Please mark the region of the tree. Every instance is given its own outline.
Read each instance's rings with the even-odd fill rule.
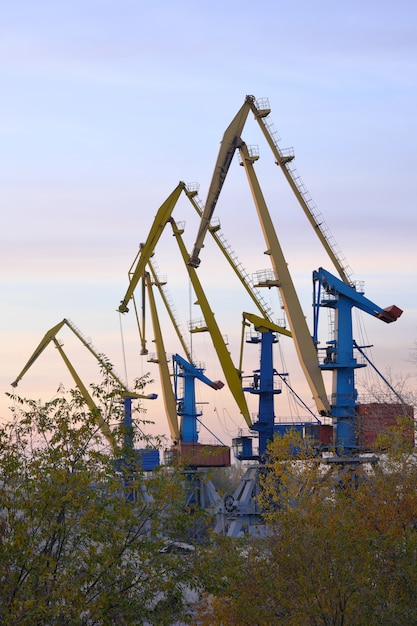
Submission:
[[[147,475],[131,462],[117,466],[109,446],[105,446],[94,414],[85,410],[83,399],[76,390],[44,404],[14,396],[14,422],[0,429],[0,620],[2,624],[171,624],[178,618],[185,623],[191,619],[185,591],[198,586],[193,558],[188,554],[166,551],[167,541],[184,541],[193,522],[192,513],[185,508],[183,475],[174,469],[155,471]],[[109,400],[113,390],[98,385],[94,391],[97,398]],[[111,419],[122,424],[122,409],[114,404]],[[121,427],[115,435],[121,445],[124,431]]]
[[[296,434],[274,440],[269,452],[269,458],[262,472],[262,503],[266,525],[265,537],[247,538],[219,572],[223,586],[213,587],[206,599],[203,615],[203,623],[214,625],[256,625],[279,624],[291,626],[308,625],[389,625],[417,624],[417,609],[414,598],[417,579],[415,564],[417,553],[417,459],[407,448],[400,449],[396,437],[392,450],[380,457],[378,463],[322,463]]]

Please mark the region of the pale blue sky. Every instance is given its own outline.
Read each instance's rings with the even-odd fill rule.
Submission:
[[[406,358],[417,336],[416,201],[417,10],[414,2],[3,2],[0,27],[0,194],[4,228],[0,231],[3,304],[1,314],[0,394],[5,392],[46,330],[65,317],[71,318],[122,371],[124,368],[116,309],[127,288],[127,272],[158,208],[180,180],[200,182],[200,198],[204,201],[223,132],[248,94],[268,98],[282,147],[295,146],[296,167],[354,272],[354,278],[365,281],[366,295],[382,307],[396,303],[405,314],[394,326],[365,319],[378,367],[396,372],[416,373]],[[290,206],[291,198],[253,119],[249,119],[243,137],[248,144],[259,144],[266,177],[261,182],[308,319],[311,320],[311,272],[322,264],[332,271],[297,205]],[[234,163],[217,208],[225,235],[251,272],[267,266],[243,170]],[[239,286],[223,272],[220,260],[204,251],[201,274],[206,279],[214,310],[232,339],[240,332]],[[73,386],[50,347],[23,380],[17,391],[30,397],[52,398],[61,380],[68,387]],[[174,267],[169,234],[157,252],[162,271],[179,298],[185,323],[190,308],[187,279]],[[139,356],[133,317],[126,318],[127,367],[130,378],[151,368]],[[177,219],[187,219],[186,239],[191,248],[198,226],[184,201],[175,211]],[[207,364],[207,376],[222,378],[208,344],[196,347]],[[80,367],[85,383],[94,377],[94,365],[77,353],[73,364]],[[227,399],[215,398],[217,413],[235,410]],[[0,398],[1,417],[7,419],[8,400]],[[159,432],[167,430],[163,416],[156,417]]]

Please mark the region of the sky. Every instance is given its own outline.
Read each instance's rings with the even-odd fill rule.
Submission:
[[[378,370],[396,380],[407,378],[415,390],[415,366],[409,358],[417,337],[416,167],[417,43],[417,9],[413,1],[358,0],[341,4],[327,1],[288,3],[265,0],[261,10],[246,0],[203,3],[87,0],[2,3],[0,31],[0,198],[3,221],[0,237],[2,305],[1,309],[0,420],[11,420],[11,385],[47,330],[68,317],[93,344],[98,352],[105,353],[127,384],[149,371],[155,381],[148,390],[161,394],[157,369],[142,356],[134,312],[122,316],[116,311],[128,287],[128,273],[141,242],[145,240],[157,210],[180,181],[199,184],[199,199],[205,200],[223,132],[249,94],[269,100],[272,121],[281,138],[280,148],[294,147],[296,168],[357,280],[364,281],[366,296],[381,307],[395,304],[405,311],[396,324],[386,325],[365,314],[358,322],[358,341],[372,346],[372,357]],[[334,271],[277,166],[256,123],[250,115],[241,138],[249,145],[259,145],[260,157],[256,170],[310,329],[312,325],[312,271],[321,266]],[[216,209],[224,235],[250,275],[269,266],[262,234],[243,169],[235,156]],[[212,242],[206,241],[198,274],[234,359],[238,363],[242,312],[252,306]],[[186,332],[188,320],[201,316],[171,233],[164,232],[154,255]],[[75,385],[54,347],[49,346],[20,382],[17,393],[26,398],[50,400],[61,385],[70,390]],[[209,429],[227,443],[245,425],[227,389],[215,392],[199,383],[198,394]],[[311,396],[297,362],[291,340],[281,337],[278,348],[279,369],[286,368],[295,391],[313,411]],[[85,384],[98,380],[97,362],[65,328],[59,337]],[[212,380],[225,379],[207,334],[192,338],[193,355]],[[185,197],[174,208],[174,219],[186,222],[184,241],[191,251],[199,221]],[[145,406],[157,433],[169,435],[161,398]],[[167,352],[179,351],[171,326],[160,312]],[[258,366],[259,354],[253,345],[245,348],[245,375]],[[276,402],[276,415],[285,419],[293,409],[290,398]],[[272,290],[264,296],[280,318],[278,295]],[[148,347],[152,351],[152,327],[147,323]]]

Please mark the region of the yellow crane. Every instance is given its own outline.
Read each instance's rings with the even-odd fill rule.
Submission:
[[[148,300],[150,308],[154,334],[157,358],[161,383],[163,390],[163,399],[167,418],[171,436],[174,443],[179,441],[179,431],[176,401],[172,386],[171,380],[162,332],[160,325],[157,309],[153,292],[151,279],[149,273],[145,272],[144,277],[148,295]]]
[[[282,298],[300,364],[304,372],[319,413],[323,415],[329,414],[330,407],[317,357],[317,350],[308,327],[280,244],[260,186],[253,168],[254,163],[259,155],[251,153],[240,136],[249,111],[252,111],[264,134],[279,166],[290,184],[299,202],[342,279],[345,283],[350,284],[347,270],[337,249],[326,233],[327,229],[322,221],[318,221],[307,193],[298,182],[289,166],[293,158],[293,154],[285,154],[279,148],[267,119],[270,112],[269,104],[263,99],[259,104],[253,96],[247,96],[243,105],[224,133],[193,250],[188,260],[189,267],[197,268],[200,263],[199,255],[212,219],[215,208],[235,151],[239,151],[242,163],[245,169],[263,233],[267,248],[266,252],[270,257],[278,287]]]
[[[318,363],[317,350],[308,327],[304,314],[281,247],[260,186],[253,167],[254,160],[249,153],[246,144],[240,142],[239,149],[248,179],[267,247],[267,254],[269,254],[288,319],[299,361],[313,396],[315,403],[320,414],[324,415],[330,413],[330,407],[321,371]]]
[[[227,346],[208,301],[200,281],[194,268],[186,264],[189,256],[182,238],[182,231],[177,226],[173,218],[171,218],[170,222],[191,282],[197,298],[197,302],[201,309],[216,352],[222,367],[229,388],[238,406],[241,413],[249,427],[252,425],[250,415],[245,396],[242,389],[241,376],[241,372],[236,369]]]
[[[250,278],[236,254],[232,249],[230,244],[221,231],[220,221],[215,223],[210,223],[208,229],[210,234],[224,256],[226,260],[252,300],[258,310],[265,319],[272,321],[273,312],[264,299],[259,291],[255,286],[252,278]],[[184,191],[198,215],[201,219],[204,211],[204,207],[198,196],[198,192],[196,188],[196,184],[187,186]]]
[[[56,336],[63,327],[67,326],[90,352],[94,356],[101,366],[113,379],[117,386],[114,392],[125,400],[138,399],[156,399],[157,394],[142,394],[129,390],[114,372],[111,366],[93,347],[72,322],[65,318],[63,320],[49,330],[48,330],[19,374],[11,384],[15,388],[19,382],[51,342],[54,344],[68,369],[75,383],[87,405],[94,417],[103,435],[109,443],[116,458],[120,455],[121,449],[117,444],[108,423],[103,417],[101,410],[98,408],[90,394],[62,347]]]
[[[206,330],[210,333],[214,348],[217,354],[230,390],[248,426],[252,425],[246,400],[242,389],[241,378],[241,372],[234,366],[231,356],[194,268],[188,263],[189,257],[181,236],[182,232],[171,216],[182,190],[183,190],[200,217],[202,211],[196,199],[196,190],[188,187],[181,181],[164,203],[160,207],[156,215],[145,243],[141,245],[137,256],[135,269],[130,273],[130,280],[128,289],[119,307],[118,311],[125,314],[128,310],[128,303],[134,296],[134,291],[140,280],[144,277],[147,266],[153,268],[150,260],[166,224],[170,222],[189,276],[205,319]],[[239,269],[239,265],[230,253],[223,239],[219,237],[217,230],[214,226],[209,230],[248,293],[266,320],[271,321],[271,316],[248,280],[245,274]],[[145,347],[143,328],[140,332],[143,352]],[[291,332],[279,326],[281,333],[291,336]],[[171,431],[173,427],[173,420],[169,417]],[[154,282],[159,286],[155,273]],[[169,416],[171,410],[167,409]]]
[[[144,278],[154,333],[154,341],[156,349],[156,362],[158,363],[163,399],[173,445],[171,449],[174,458],[179,458],[188,468],[205,467],[221,467],[230,465],[230,448],[221,444],[206,444],[198,442],[197,419],[202,414],[197,411],[194,386],[196,378],[216,390],[223,388],[223,384],[219,381],[212,382],[204,375],[204,371],[200,366],[196,366],[177,354],[172,356],[173,373],[170,371],[153,290],[159,281],[154,269],[151,275],[145,271]],[[181,396],[179,381],[181,378],[183,387]],[[164,304],[170,309],[169,304],[165,300]],[[181,428],[178,422],[181,415]]]
[[[203,214],[203,207],[198,195],[197,187],[195,183],[188,185],[180,180],[178,185],[164,202],[158,210],[145,243],[142,243],[128,273],[129,283],[126,293],[118,308],[120,313],[127,313],[130,300],[134,298],[134,292],[145,271],[147,264],[152,271],[152,265],[150,261],[157,244],[182,192],[183,191],[200,218]],[[251,280],[220,230],[220,224],[209,225],[208,230],[234,272],[259,311],[263,316],[271,321],[272,312]],[[139,321],[139,316],[136,310],[138,324],[143,354],[146,354],[145,322],[142,309],[142,322]],[[164,299],[161,289],[161,297]]]
[[[247,95],[242,106],[227,128],[222,139],[203,213],[193,250],[189,259],[190,266],[197,267],[200,263],[199,255],[219,197],[235,152],[241,142],[241,134],[249,113],[251,110],[274,156],[276,165],[280,167],[297,200],[341,278],[347,284],[352,284],[349,275],[351,271],[332,236],[322,217],[318,212],[303,182],[292,164],[294,157],[293,150],[285,151],[280,149],[273,124],[269,119],[271,111],[268,100],[264,98],[258,100],[252,95]]]
[[[145,243],[141,246],[141,250],[135,270],[131,275],[128,288],[126,293],[118,308],[119,312],[124,313],[128,312],[128,304],[133,295],[135,289],[145,270],[147,264],[153,253],[167,222],[171,215],[181,193],[185,189],[185,184],[181,180],[177,186],[161,206],[157,212]]]

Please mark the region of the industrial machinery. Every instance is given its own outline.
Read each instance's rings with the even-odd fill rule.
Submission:
[[[251,110],[274,156],[276,165],[280,168],[305,214],[343,281],[350,285],[349,275],[351,271],[328,229],[322,217],[318,212],[305,186],[293,165],[294,154],[292,149],[283,150],[278,146],[279,137],[269,117],[271,111],[268,100],[264,98],[258,100],[252,95],[247,95],[243,104],[224,133],[208,193],[194,247],[189,259],[190,266],[197,267],[200,263],[199,255],[202,248],[206,234],[210,227],[211,220],[235,152],[242,147],[241,133]],[[257,156],[253,153],[249,159],[256,160]]]
[[[159,282],[152,269],[151,256],[166,224],[170,223],[198,303],[202,311],[204,319],[202,324],[191,324],[190,333],[208,331],[230,390],[249,429],[253,429],[253,424],[242,387],[242,368],[234,365],[228,348],[209,304],[195,268],[188,263],[189,257],[182,238],[183,229],[171,216],[181,189],[184,191],[200,217],[203,212],[199,203],[196,189],[181,183],[161,206],[157,213],[145,244],[142,244],[135,260],[136,266],[129,275],[130,281],[129,287],[119,308],[119,312],[128,312],[127,303],[134,298],[134,289],[142,278],[143,284],[150,286],[151,282],[146,272],[147,263],[151,269],[154,284],[159,287]],[[271,322],[272,313],[253,284],[221,234],[219,225],[210,225],[209,231],[252,300],[256,305],[262,317],[245,313],[247,320],[256,320],[256,324],[269,331],[268,338],[280,334],[292,337],[290,330]],[[254,430],[258,430],[260,439],[259,454],[263,455],[266,449],[267,441],[271,440],[273,429],[273,412],[267,417],[266,405],[271,405],[271,398],[267,398],[266,378],[275,375],[271,372],[267,374],[264,366],[263,385],[260,397],[261,409],[259,413],[263,425],[258,424]],[[176,419],[173,408],[175,402],[168,383],[169,376],[164,355],[164,348],[162,348],[162,356],[158,355],[157,359],[159,364],[162,384],[167,391],[164,395],[167,414],[170,424],[171,434],[174,440],[178,439],[178,425],[174,426]],[[164,346],[156,313],[153,294],[148,290],[154,329],[156,346]],[[245,441],[245,454],[249,454],[250,438]],[[144,353],[144,331],[141,331],[142,353]],[[178,335],[178,325],[170,314],[175,329]],[[142,326],[144,326],[144,311],[142,305]],[[269,342],[266,334],[263,343]],[[304,320],[300,307],[300,317]],[[183,348],[186,349],[184,341],[182,341]]]
[[[265,454],[268,442],[273,439],[274,423],[274,396],[281,391],[274,387],[274,377],[278,374],[273,367],[272,348],[278,334],[292,336],[291,332],[265,318],[249,313],[244,313],[244,319],[254,323],[255,327],[262,337],[260,374],[255,374],[253,387],[249,388],[250,392],[259,395],[259,408],[257,420],[253,422],[252,418],[242,411],[249,429],[258,433],[259,443],[259,450],[257,458],[261,458]],[[249,389],[242,388],[242,379],[241,362],[238,370],[234,366],[231,357],[205,295],[195,269],[187,261],[189,257],[181,237],[181,231],[177,228],[175,221],[171,218],[171,224],[191,281],[206,322],[205,330],[209,331],[215,349],[229,385],[231,380],[236,386],[233,395],[236,400],[240,400],[240,407],[244,406],[240,396]],[[249,438],[245,444],[245,453],[248,454]],[[239,376],[236,382],[236,372]]]
[[[235,456],[238,460],[251,460],[264,461],[268,445],[273,439],[276,432],[283,428],[291,428],[292,424],[277,424],[275,420],[275,413],[274,400],[276,395],[281,394],[282,388],[282,383],[285,383],[292,393],[296,395],[298,401],[312,417],[315,422],[320,423],[320,421],[295,392],[288,381],[288,372],[278,372],[274,366],[273,347],[278,341],[278,334],[285,334],[291,336],[290,332],[271,322],[254,314],[243,312],[242,317],[242,341],[241,354],[243,350],[244,335],[247,327],[252,326],[255,332],[250,332],[246,338],[246,342],[253,345],[260,345],[260,365],[251,375],[243,377],[250,380],[250,385],[243,386],[243,391],[256,396],[258,400],[258,413],[250,429],[252,433],[257,433],[258,441],[258,450],[256,454],[252,448],[253,435],[237,437],[233,439],[233,448]]]
[[[318,366],[316,346],[314,344],[278,238],[253,166],[259,158],[259,154],[252,154],[240,136],[249,111],[252,110],[273,151],[276,162],[284,173],[296,196],[319,237],[325,249],[337,267],[344,280],[348,281],[347,275],[334,246],[330,245],[322,224],[318,222],[303,194],[297,186],[288,165],[293,159],[293,155],[286,155],[280,150],[266,121],[271,109],[263,102],[259,105],[253,96],[247,96],[244,104],[225,132],[212,178],[194,249],[188,260],[189,266],[198,267],[200,263],[199,254],[232,160],[235,150],[239,150],[241,162],[244,167],[255,204],[273,269],[293,338],[299,361],[313,396],[319,415],[329,415],[330,408],[322,375]]]
[[[353,286],[348,285],[322,268],[313,273],[314,291],[314,329],[313,338],[316,345],[318,345],[319,312],[322,307],[333,309],[335,317],[335,336],[327,344],[324,360],[320,364],[320,369],[333,372],[333,381],[331,401],[331,413],[333,420],[335,435],[335,448],[349,454],[358,449],[356,429],[356,416],[357,394],[355,387],[355,369],[367,365],[358,361],[354,353],[356,343],[353,337],[352,324],[352,308],[357,308],[387,323],[395,322],[402,315],[402,310],[395,306],[391,306],[383,309],[367,299],[361,291],[357,291]]]
[[[203,413],[197,412],[196,407],[195,380],[198,380],[216,390],[220,389],[225,385],[220,381],[213,382],[204,375],[204,368],[196,366],[188,362],[178,354],[174,354],[172,358],[174,369],[174,385],[178,416],[181,418],[181,425],[180,429],[182,442],[194,444],[198,442],[198,419]],[[182,382],[182,392],[180,382]]]
[[[337,317],[335,338],[328,343],[320,368],[333,372],[332,414],[335,437],[329,442],[337,454],[326,459],[326,462],[336,462],[340,467],[340,472],[349,471],[360,463],[357,427],[357,394],[354,381],[354,370],[366,364],[358,362],[354,355],[354,349],[360,349],[352,337],[351,308],[356,307],[388,323],[395,321],[403,312],[394,306],[383,309],[374,304],[352,287],[320,268],[314,275],[315,293],[314,339],[318,345],[318,317],[321,306],[333,308]],[[261,465],[267,453],[267,445],[277,434],[281,435],[290,430],[296,430],[303,435],[306,431],[313,440],[314,426],[310,423],[288,424],[275,424],[274,396],[282,391],[275,383],[276,377],[283,378],[274,368],[272,347],[276,340],[273,325],[255,316],[243,313],[250,320],[259,335],[251,335],[250,342],[261,343],[260,367],[254,373],[251,385],[243,390],[259,396],[259,417],[250,430],[259,432],[259,456],[253,454],[251,436],[240,436],[233,440],[235,458],[248,461],[256,459]],[[259,488],[259,465],[247,469],[234,493],[226,495],[219,504],[215,532],[236,538],[241,533],[261,533],[265,531],[258,502]],[[318,452],[323,451],[323,445],[318,445]],[[320,420],[316,418],[317,426],[321,427]]]
[[[188,264],[189,255],[182,240],[183,231],[171,216],[180,195],[184,191],[198,214],[203,214],[196,197],[196,189],[188,187],[181,181],[158,210],[145,243],[141,245],[139,253],[136,258],[136,265],[129,277],[129,285],[125,295],[118,308],[119,312],[128,313],[128,303],[133,297],[136,286],[143,277],[147,266],[163,231],[168,222],[170,223],[191,282],[204,317],[205,323],[205,328],[192,328],[190,332],[200,332],[204,330],[209,332],[224,373],[228,386],[244,419],[249,427],[251,427],[251,420],[245,397],[242,390],[241,373],[234,365],[225,341],[204,292],[203,288],[193,267]],[[265,318],[271,320],[270,313],[251,282],[232,256],[224,239],[219,236],[218,227],[210,227],[210,232],[242,283],[247,292]],[[283,334],[290,334],[288,330],[282,328]],[[142,351],[144,351],[143,339],[141,336],[142,346]]]
[[[186,184],[181,181],[159,208],[157,212],[145,243],[141,244],[139,251],[129,272],[129,285],[125,295],[118,308],[119,312],[128,313],[128,305],[134,294],[136,288],[144,273],[146,266],[150,261],[159,240],[169,220],[182,192],[184,192],[200,218],[203,214],[203,207],[198,195],[198,187],[197,183]],[[263,316],[271,321],[271,311],[261,294],[255,287],[252,280],[245,271],[225,238],[220,232],[220,223],[208,224],[208,230],[221,251],[258,309]]]
[[[356,290],[350,275],[351,271],[334,241],[293,165],[294,155],[292,150],[284,151],[279,148],[275,130],[269,120],[270,108],[266,99],[257,100],[252,96],[247,96],[244,103],[224,133],[204,208],[199,207],[191,190],[181,182],[159,210],[134,272],[129,288],[119,307],[120,312],[126,312],[128,302],[165,225],[170,222],[204,317],[204,329],[209,331],[229,388],[250,430],[259,432],[260,460],[274,434],[274,397],[279,391],[273,387],[277,373],[273,367],[272,346],[275,340],[274,329],[265,326],[265,321],[272,323],[270,314],[253,298],[263,317],[253,324],[260,331],[261,361],[259,371],[254,373],[251,387],[242,388],[242,369],[234,366],[195,271],[200,264],[199,256],[207,232],[211,233],[225,253],[225,247],[216,235],[218,229],[212,218],[235,152],[239,151],[240,163],[245,169],[273,272],[272,279],[265,282],[268,287],[278,287],[299,361],[312,394],[318,416],[332,419],[335,436],[329,442],[338,454],[352,453],[356,448],[354,417],[356,406],[356,394],[354,384],[355,369],[360,366],[353,356],[353,348],[357,347],[352,335],[351,308],[355,307],[378,316],[385,321],[395,321],[402,311],[395,307],[385,310],[375,306]],[[241,137],[250,110],[255,117],[280,169],[339,275],[338,283],[322,272],[314,274],[314,281],[320,283],[320,290],[334,297],[315,301],[315,331],[311,334],[259,183],[253,167],[259,157],[258,152],[247,146]],[[200,225],[192,254],[188,255],[181,236],[183,231],[170,216],[183,189],[200,215]],[[323,305],[334,309],[337,322],[337,333],[326,349],[325,362],[319,363],[318,310]],[[232,502],[224,503],[224,510],[237,511],[238,500],[246,505],[246,513],[256,491],[256,471]],[[245,391],[259,396],[259,411],[257,423],[251,420],[244,395]],[[333,372],[333,392],[330,403],[322,375],[325,370]],[[253,458],[246,448],[248,441],[239,441],[244,458]],[[238,273],[243,285],[248,289],[246,282]]]
[[[275,283],[280,292],[299,360],[314,399],[319,415],[332,418],[335,436],[331,443],[338,454],[350,454],[357,449],[355,427],[356,392],[354,386],[354,371],[359,365],[353,357],[354,341],[352,335],[351,310],[354,306],[374,315],[387,322],[396,320],[402,312],[395,306],[384,310],[374,305],[355,290],[347,265],[328,232],[323,219],[319,216],[305,187],[292,164],[294,158],[293,151],[280,151],[272,124],[268,120],[270,109],[266,100],[257,101],[253,96],[247,96],[245,102],[224,133],[193,250],[188,260],[189,267],[196,268],[201,264],[199,256],[236,149],[246,173],[273,270]],[[328,297],[323,301],[316,297],[315,305],[315,333],[311,335],[299,301],[294,285],[260,186],[254,170],[254,164],[259,158],[258,152],[249,148],[241,138],[242,133],[249,111],[253,112],[280,168],[340,277],[336,279],[322,269],[314,275],[315,282],[319,284],[318,292],[325,291]],[[246,474],[235,494],[226,498],[219,510],[219,519],[217,530],[234,536],[257,520],[257,472],[251,468]],[[262,339],[260,378],[266,380],[269,388],[265,393],[259,392],[260,417],[258,427],[261,439],[271,440],[271,426],[274,421],[272,383],[274,370],[270,350],[273,340],[269,332],[264,332]],[[336,311],[337,335],[327,348],[325,363],[319,364],[318,353],[318,310],[321,305],[331,307]],[[333,370],[333,386],[332,403],[328,399],[322,375],[322,370]],[[242,438],[239,442],[241,456],[245,458],[245,442]],[[255,393],[255,384],[250,392]]]
[[[199,381],[216,390],[220,389],[225,385],[220,381],[212,381],[204,375],[204,368],[188,361],[177,353],[172,356],[171,364],[173,370],[171,374],[155,299],[153,289],[159,290],[181,344],[191,362],[191,356],[179,328],[179,324],[174,315],[166,295],[161,289],[161,283],[151,262],[147,261],[152,273],[149,273],[146,267],[142,277],[143,286],[142,298],[146,292],[154,333],[154,341],[156,349],[156,357],[150,355],[148,359],[158,364],[162,389],[162,396],[169,425],[172,442],[170,449],[166,451],[166,462],[169,464],[175,461],[182,467],[186,486],[186,505],[207,510],[215,511],[221,499],[207,473],[207,468],[230,466],[230,448],[219,441],[215,444],[199,442],[198,429],[202,413],[197,410],[195,383]],[[145,303],[142,299],[142,311],[145,312]],[[141,336],[144,346],[145,336],[142,331]]]
[[[236,459],[243,461],[257,461],[256,465],[249,466],[233,494],[227,494],[218,505],[215,532],[233,537],[237,537],[241,532],[262,533],[265,529],[262,519],[258,499],[260,489],[259,480],[259,468],[266,461],[268,445],[276,435],[303,426],[310,426],[312,423],[275,423],[274,397],[281,393],[281,383],[286,380],[287,374],[278,372],[274,367],[273,348],[282,329],[267,320],[253,314],[243,313],[242,331],[249,324],[253,326],[255,333],[250,333],[247,341],[253,345],[261,344],[259,368],[254,371],[252,376],[247,377],[251,381],[249,386],[244,386],[243,391],[258,396],[258,411],[257,418],[253,423],[250,430],[258,435],[258,453],[254,451],[252,446],[253,434],[240,436],[233,439],[233,448]],[[313,420],[320,425],[320,420],[312,413]]]
[[[230,466],[230,450],[220,442],[216,444],[201,444],[198,440],[198,424],[201,414],[197,409],[195,383],[197,379],[215,390],[221,389],[224,385],[221,381],[212,381],[204,375],[204,368],[188,361],[178,354],[172,356],[173,373],[173,382],[171,382],[171,375],[168,364],[168,360],[152,286],[158,285],[159,281],[155,272],[152,268],[152,279],[149,273],[145,271],[144,277],[154,332],[154,340],[156,348],[156,361],[159,367],[163,398],[173,444],[171,450],[173,456],[180,460],[182,464],[193,469],[204,467]],[[175,327],[178,332],[179,326],[175,321]],[[165,298],[164,303],[170,308]]]
[[[251,151],[240,137],[249,112],[252,111],[273,153],[276,162],[285,177],[309,221],[340,276],[340,283],[347,287],[350,294],[355,293],[348,266],[329,233],[324,221],[318,213],[301,179],[292,164],[294,157],[293,150],[284,151],[279,148],[275,130],[269,120],[270,109],[268,101],[264,99],[258,101],[252,96],[247,96],[243,105],[224,133],[202,216],[193,251],[188,260],[189,265],[196,268],[200,263],[199,255],[235,151],[239,151],[242,166],[244,167],[257,211],[277,285],[280,291],[300,364],[310,388],[319,414],[337,419],[346,412],[344,407],[337,408],[337,403],[343,402],[342,393],[332,398],[331,406],[327,395],[322,374],[324,368],[320,366],[317,353],[318,337],[311,334],[299,301],[296,291],[259,183],[254,170],[254,164],[259,158],[258,151]],[[339,319],[338,327],[350,343],[350,351],[353,344],[350,315],[341,315],[342,304],[334,305]],[[343,359],[343,367],[339,361],[337,379],[342,380],[342,372],[346,373],[346,363]],[[349,435],[342,436],[340,428],[340,440],[349,446],[353,445],[352,439]],[[349,385],[353,385],[353,367],[348,374],[352,374]],[[357,300],[355,306],[362,307]],[[340,327],[345,324],[345,331]],[[391,309],[398,313],[399,309]],[[340,425],[344,419],[339,419]],[[329,363],[327,370],[332,367]]]
[[[355,474],[355,467],[363,461],[358,454],[361,450],[358,428],[358,410],[363,419],[369,407],[357,404],[354,373],[356,368],[367,365],[357,360],[354,351],[363,354],[363,350],[352,337],[352,307],[357,308],[387,323],[395,322],[403,313],[397,306],[391,306],[383,309],[368,300],[361,292],[321,268],[313,274],[314,286],[314,342],[318,345],[319,312],[322,306],[333,309],[335,316],[335,335],[324,350],[325,357],[320,360],[320,368],[333,372],[333,386],[331,412],[334,436],[328,442],[336,454],[325,458],[324,462],[338,464],[340,475],[348,471]],[[243,391],[259,395],[259,409],[258,420],[251,428],[259,433],[259,463],[265,458],[267,444],[277,434],[283,435],[286,430],[296,430],[314,440],[314,425],[306,423],[294,425],[275,424],[274,407],[274,394],[281,392],[274,383],[274,376],[282,377],[274,368],[272,350],[274,340],[273,327],[261,319],[246,314],[262,338],[251,337],[252,342],[261,341],[260,368],[254,372],[253,383]],[[236,538],[241,532],[260,533],[265,531],[258,502],[259,489],[259,466],[248,468],[234,493],[226,495],[219,504],[215,531]],[[253,460],[252,437],[238,437],[233,440],[235,456],[241,460]],[[393,424],[399,410],[391,405],[385,409],[385,424]],[[412,416],[412,409],[401,403],[400,415]],[[317,452],[323,452],[325,448],[322,440]],[[375,458],[366,457],[366,462],[375,462]],[[317,425],[321,428],[320,420],[316,417]]]
[[[152,471],[159,463],[159,451],[154,448],[135,449],[133,438],[132,411],[132,399],[157,399],[157,394],[141,394],[128,389],[114,372],[112,367],[104,357],[96,352],[91,343],[87,341],[74,324],[67,319],[63,320],[47,332],[20,373],[12,384],[13,387],[17,387],[18,383],[33,364],[51,342],[55,345],[83,398],[95,419],[103,435],[111,446],[113,454],[117,462],[118,469],[126,471],[126,463],[146,471]],[[73,366],[56,336],[64,326],[68,327],[95,358],[106,373],[111,377],[115,384],[114,395],[122,399],[124,407],[123,433],[124,437],[122,445],[117,442],[111,430],[109,425]]]
[[[259,372],[253,375],[253,385],[248,388],[242,388],[241,368],[235,367],[222,334],[219,328],[195,269],[187,263],[189,257],[182,238],[183,231],[171,216],[169,221],[204,318],[203,324],[191,325],[191,332],[209,332],[227,381],[250,430],[258,435],[258,450],[256,455],[252,449],[253,434],[249,437],[242,437],[234,440],[235,454],[240,458],[258,460],[263,458],[268,444],[274,436],[274,396],[282,391],[275,382],[279,375],[273,367],[272,348],[279,333],[291,337],[290,331],[270,321],[264,306],[258,306],[264,317],[248,313],[244,313],[244,324],[254,324],[257,332],[261,338],[261,362]],[[172,407],[175,398],[179,415],[188,413],[190,428],[180,433],[178,444],[185,457],[191,460],[190,465],[200,468],[206,466],[220,466],[229,464],[224,462],[224,450],[220,449],[216,454],[207,454],[209,446],[203,450],[187,439],[196,439],[196,413],[193,387],[197,371],[195,365],[189,364],[182,360],[182,375],[189,380],[190,392],[190,409],[185,412],[183,400],[178,397],[178,393],[172,393],[169,378],[166,355],[152,290],[150,276],[143,268],[143,264],[138,263],[136,273],[142,272],[142,277],[147,285],[157,351],[157,360],[160,365],[167,413],[170,413],[171,432],[175,437],[178,431]],[[239,502],[232,506],[229,502],[234,520],[231,532],[237,532],[245,524],[259,523],[259,515],[257,501],[255,495],[259,486],[257,480],[257,472],[251,468],[245,475],[242,482],[244,486],[239,491]],[[245,392],[254,393],[259,397],[259,409],[257,419],[253,423],[243,397]],[[218,497],[214,499],[205,495],[205,501],[216,504],[218,510],[223,508],[223,504]],[[225,517],[220,513],[221,527],[225,528]],[[153,280],[156,285],[159,281],[153,271]],[[258,302],[255,293],[251,291],[253,300]],[[242,446],[244,457],[240,455],[238,450]],[[240,512],[236,521],[236,509]],[[206,487],[201,493],[207,494]],[[229,260],[233,268],[235,262]],[[145,247],[141,246],[142,255]],[[193,480],[196,476],[190,474]]]

